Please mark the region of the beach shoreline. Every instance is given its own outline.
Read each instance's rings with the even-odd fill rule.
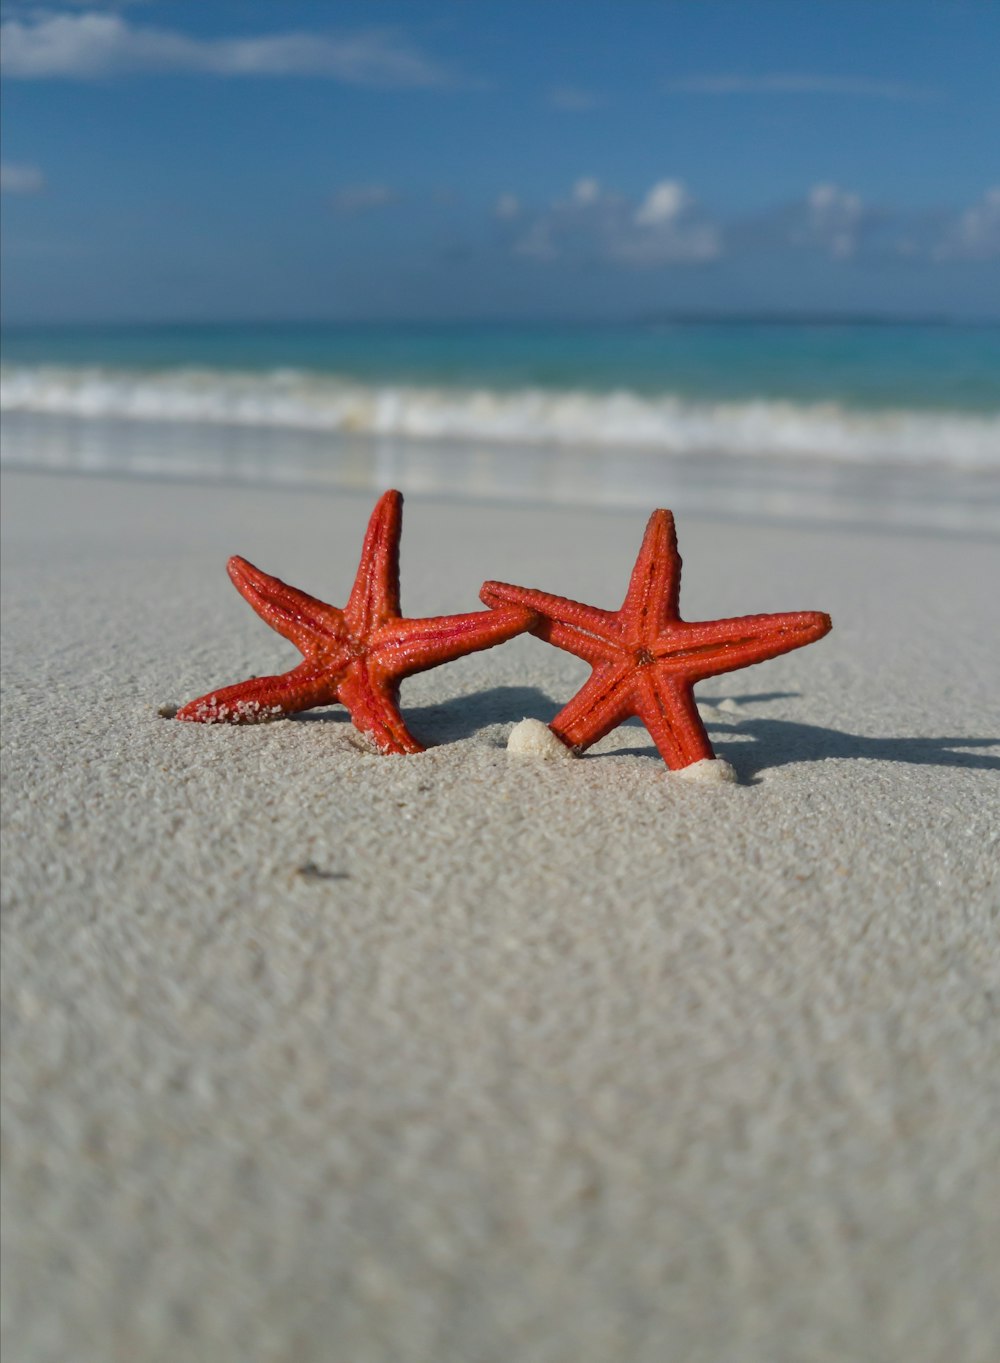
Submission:
[[[413,439],[172,420],[159,422],[124,417],[92,418],[9,410],[4,413],[3,468],[11,471],[80,474],[334,493],[378,493],[395,485],[409,494],[446,501],[641,511],[655,505],[669,505],[678,513],[734,520],[1000,537],[1000,469],[953,467],[944,456],[936,463],[842,460],[811,456],[736,454],[719,450],[684,454],[657,449],[425,439]]]
[[[232,552],[338,606],[350,587],[380,465],[353,491],[4,471],[4,1041],[7,1351],[35,1363],[212,1358],[212,1363],[415,1359],[459,1363],[701,1359],[785,1363],[838,1358],[987,1359],[1000,1327],[995,1293],[1000,1113],[998,893],[1000,544],[910,525],[890,534],[857,525],[723,519],[677,504],[686,619],[814,608],[833,615],[833,633],[817,645],[699,687],[712,740],[740,782],[702,788],[669,774],[641,727],[622,727],[579,761],[542,762],[505,751],[517,721],[550,718],[587,673],[580,662],[528,636],[404,683],[403,712],[427,753],[380,758],[358,743],[341,710],[250,728],[175,724],[157,712],[229,681],[289,666],[294,652],[239,600],[223,570]],[[439,499],[426,492],[408,502],[402,541],[402,606],[411,615],[473,610],[485,577],[518,582],[617,608],[652,502],[607,508]]]

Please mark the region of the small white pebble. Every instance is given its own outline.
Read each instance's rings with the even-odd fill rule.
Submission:
[[[508,741],[507,752],[517,755],[533,756],[545,759],[574,756],[573,751],[556,736],[547,725],[536,719],[526,718],[512,728]]]
[[[717,708],[722,711],[729,713],[738,712],[741,710],[741,705],[729,696],[720,701]]]
[[[735,770],[732,765],[723,759],[704,759],[673,772],[672,775],[694,782],[708,784],[734,783],[737,779]]]

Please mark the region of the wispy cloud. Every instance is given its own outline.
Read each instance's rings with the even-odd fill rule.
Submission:
[[[499,195],[494,206],[494,213],[496,217],[506,221],[516,218],[521,210],[520,202],[517,196],[509,192]]]
[[[336,213],[343,216],[351,216],[390,205],[398,200],[398,193],[386,184],[371,183],[342,187],[333,194],[331,204]]]
[[[600,107],[604,101],[594,92],[577,87],[564,85],[552,88],[548,93],[548,102],[553,108],[566,112],[586,112]]]
[[[715,96],[768,94],[816,94],[881,99],[898,101],[931,99],[940,95],[938,90],[897,81],[852,76],[799,73],[774,73],[754,75],[725,73],[698,75],[668,81],[665,88],[672,93],[688,93]]]
[[[41,192],[45,186],[44,176],[40,169],[34,165],[5,162],[0,165],[0,192],[5,194],[32,195]]]
[[[979,201],[963,212],[956,221],[946,231],[943,239],[934,251],[935,258],[941,260],[986,261],[1000,259],[1000,184],[987,190]]]
[[[0,68],[8,78],[28,79],[59,78],[89,79],[140,72],[182,72],[226,76],[303,76],[324,77],[355,85],[388,88],[430,88],[460,84],[462,80],[411,45],[396,29],[374,29],[339,35],[298,31],[256,37],[200,39],[172,30],[132,24],[119,14],[91,12],[80,14],[45,14],[34,20],[9,19],[0,26]]]
[[[512,243],[513,253],[545,262],[557,259],[600,260],[633,268],[704,264],[718,259],[725,249],[721,229],[707,217],[694,198],[679,181],[663,180],[654,184],[640,202],[603,187],[594,177],[584,177],[575,183],[568,197],[554,200],[543,212],[534,216]]]
[[[156,3],[156,0],[3,0],[3,9],[13,14],[25,14],[33,18],[50,18],[54,12],[61,10],[85,10],[93,12],[98,11],[123,9],[138,5],[144,6]]]

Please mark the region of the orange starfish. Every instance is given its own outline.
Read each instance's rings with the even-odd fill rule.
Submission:
[[[256,678],[213,692],[182,707],[176,718],[196,722],[251,723],[338,702],[346,707],[356,728],[369,734],[383,753],[418,753],[424,748],[409,732],[398,709],[399,683],[407,676],[507,640],[529,628],[536,620],[532,612],[517,606],[445,617],[414,619],[401,617],[399,602],[399,546],[402,518],[402,494],[388,490],[378,501],[369,522],[357,575],[346,607],[340,611],[264,573],[239,556],[231,558],[227,566],[231,580],[257,613],[304,654],[304,662],[283,675]]]
[[[684,622],[679,616],[680,559],[672,513],[661,509],[651,515],[621,610],[611,612],[539,591],[496,582],[485,582],[480,598],[491,607],[517,605],[535,611],[541,619],[531,630],[539,637],[587,661],[593,669],[591,677],[548,726],[564,742],[580,753],[633,715],[640,717],[668,766],[676,770],[715,756],[694,700],[693,685],[700,680],[774,657],[822,638],[831,628],[830,616],[817,612],[766,614],[699,623]]]

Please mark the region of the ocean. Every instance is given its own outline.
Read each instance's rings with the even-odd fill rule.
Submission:
[[[416,493],[619,506],[669,505],[682,510],[1000,532],[1000,326],[810,321],[650,321],[628,325],[267,324],[15,328],[4,330],[0,379],[5,465],[149,476],[379,489],[392,484]]]

